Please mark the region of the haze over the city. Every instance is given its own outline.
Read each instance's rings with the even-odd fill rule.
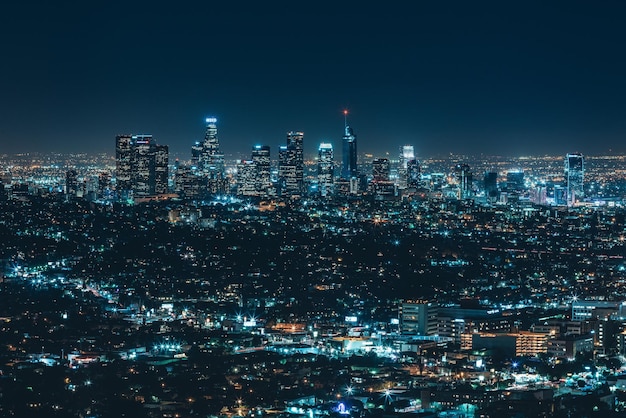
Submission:
[[[621,51],[626,32],[623,22],[626,6],[620,2],[519,3],[471,2],[373,4],[321,2],[299,3],[154,2],[61,4],[36,2],[5,4],[0,17],[0,34],[5,41],[0,76],[1,101],[0,152],[111,152],[115,135],[122,133],[150,133],[176,153],[188,155],[192,143],[203,138],[205,116],[218,117],[221,143],[226,153],[248,152],[252,144],[282,145],[287,131],[297,130],[305,132],[305,152],[312,152],[321,141],[340,142],[343,128],[342,109],[350,109],[349,121],[359,138],[360,151],[396,153],[399,145],[410,142],[421,156],[454,152],[510,155],[579,152],[590,154],[625,152],[626,62]]]

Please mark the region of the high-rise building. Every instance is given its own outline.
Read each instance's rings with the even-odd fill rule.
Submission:
[[[257,194],[262,196],[267,195],[271,185],[271,168],[270,147],[266,145],[255,145],[252,150],[252,161],[254,162],[256,169],[256,188]]]
[[[421,168],[418,159],[412,159],[407,162],[407,189],[416,189],[420,186],[421,176]]]
[[[116,140],[116,191],[119,199],[126,199],[135,196],[144,197],[167,193],[168,189],[168,146],[157,145],[151,135],[117,135]]]
[[[156,145],[155,152],[155,194],[167,194],[169,190],[168,183],[168,177],[169,171],[168,167],[169,159],[169,149],[167,145]]]
[[[372,161],[372,180],[369,186],[370,192],[374,195],[377,200],[385,200],[394,198],[396,194],[396,185],[391,180],[391,167],[389,159],[385,158],[377,158]]]
[[[201,196],[204,189],[206,189],[206,178],[196,174],[196,170],[189,166],[182,164],[177,164],[174,179],[174,190],[182,199],[195,199]]]
[[[497,200],[498,194],[498,182],[497,184],[498,172],[485,172],[483,181],[483,185],[486,198],[492,201]]]
[[[358,178],[357,153],[357,138],[352,129],[347,123],[347,110],[344,110],[344,134],[342,140],[342,166],[341,177],[345,179]]]
[[[398,189],[406,189],[408,186],[408,167],[409,161],[414,161],[415,159],[414,147],[411,145],[405,145],[400,147],[399,163],[398,170]]]
[[[296,158],[296,152],[295,148],[284,145],[279,147],[279,170],[278,174],[279,178],[279,184],[280,194],[285,197],[296,196],[300,194],[297,181],[295,160]]]
[[[107,171],[102,171],[98,176],[98,182],[97,197],[102,198],[109,199],[111,190],[110,191],[111,174]]]
[[[279,148],[279,180],[281,184],[281,195],[291,197],[298,197],[302,195],[304,184],[304,170],[303,147],[303,133],[291,131],[287,135],[287,145]]]
[[[525,182],[524,170],[512,170],[507,172],[507,177],[506,188],[507,192],[512,193],[522,193],[526,191]]]
[[[258,180],[257,181],[258,172],[258,168],[255,162],[251,160],[240,160],[237,165],[237,194],[244,196],[258,196],[257,186]]]
[[[227,190],[227,180],[225,174],[224,155],[220,150],[218,137],[217,120],[215,117],[209,117],[205,119],[206,125],[205,137],[201,144],[196,143],[192,148],[192,165],[196,154],[198,159],[197,166],[200,174],[206,177],[208,190],[209,193],[225,193]]]
[[[292,132],[294,131],[288,133],[287,138],[287,146],[291,147],[295,150],[294,159],[295,167],[296,165],[295,173],[297,188],[299,194],[302,193],[304,186],[304,167],[303,144],[303,138],[304,134],[301,132]]]
[[[217,119],[213,117],[206,118],[206,128],[205,135],[199,157],[199,168],[207,174],[209,178],[215,178],[223,176],[224,162],[224,157],[219,148],[218,131],[216,123],[217,123]]]
[[[116,190],[119,197],[124,199],[132,195],[133,177],[133,152],[132,135],[118,135],[116,138]]]
[[[402,304],[400,311],[400,326],[402,334],[410,334],[428,336],[437,334],[438,324],[438,305],[432,301],[409,301]]]
[[[197,168],[195,169],[199,169],[200,165],[200,161],[202,153],[203,147],[201,142],[200,141],[196,141],[192,147],[191,150],[191,166]]]
[[[152,135],[132,135],[133,151],[133,174],[134,176],[132,189],[135,196],[151,196],[156,194],[156,173],[155,169],[156,145]]]
[[[459,199],[467,199],[472,197],[472,188],[473,176],[470,168],[468,164],[462,163],[464,164],[458,164],[455,168],[455,173],[459,190]]]
[[[75,169],[71,169],[66,172],[65,190],[65,194],[69,197],[76,197],[78,193],[78,174]]]
[[[334,182],[334,169],[333,148],[331,143],[320,143],[318,151],[318,188],[321,196],[326,197],[332,195]]]
[[[565,168],[564,166],[567,194],[567,199],[568,205],[572,205],[582,200],[584,196],[584,173],[585,169],[584,156],[579,153],[574,153],[572,154],[567,154],[565,158]]]
[[[386,181],[390,181],[390,161],[386,158],[377,158],[372,161],[373,173],[372,171],[373,176],[372,181],[377,182]]]
[[[99,177],[95,175],[86,175],[83,180],[82,185],[82,197],[89,201],[93,201],[97,200],[98,196],[98,187]]]

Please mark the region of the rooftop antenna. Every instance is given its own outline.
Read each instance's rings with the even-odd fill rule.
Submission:
[[[344,128],[347,128],[348,124],[347,126],[347,120],[348,110],[346,109],[343,110],[344,118]]]

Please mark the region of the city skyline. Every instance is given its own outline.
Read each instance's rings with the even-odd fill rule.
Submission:
[[[620,19],[625,6],[614,1],[592,8],[582,3],[568,3],[568,8],[547,4],[518,7],[494,3],[437,5],[428,4],[370,8],[343,3],[339,5],[255,5],[243,8],[225,4],[172,6],[155,1],[144,7],[141,2],[123,6],[59,8],[45,4],[35,7],[15,3],[4,8],[1,34],[12,41],[5,50],[6,65],[0,71],[3,122],[0,131],[1,152],[106,152],[114,136],[126,132],[145,132],[170,145],[172,154],[187,152],[189,144],[202,139],[202,117],[213,114],[221,121],[222,151],[231,155],[256,143],[276,145],[288,130],[304,131],[311,146],[304,152],[313,153],[320,142],[332,142],[338,150],[342,129],[341,111],[350,109],[350,124],[359,135],[359,149],[380,154],[383,143],[392,152],[403,144],[414,144],[417,156],[471,152],[505,155],[581,152],[586,155],[625,152],[626,125],[624,120],[626,84],[622,76],[626,62],[617,52],[626,34]]]
[[[356,418],[405,417],[409,411],[425,416],[518,416],[623,416],[626,343],[625,237],[626,233],[626,156],[586,159],[580,154],[532,159],[447,159],[427,161],[422,171],[410,145],[400,149],[400,159],[374,158],[349,181],[337,176],[331,144],[320,144],[318,164],[301,164],[302,133],[289,133],[279,167],[286,181],[274,180],[267,146],[249,147],[251,159],[241,161],[227,195],[205,190],[222,175],[219,130],[214,119],[207,119],[205,143],[195,148],[199,168],[180,162],[168,180],[168,195],[156,196],[161,158],[156,140],[146,135],[118,136],[118,167],[114,172],[105,156],[74,155],[69,164],[48,157],[0,155],[0,180],[2,289],[5,301],[0,312],[4,334],[0,411],[13,416],[116,416],[159,417],[166,415],[250,417],[280,413],[287,417],[336,415]],[[139,199],[118,198],[129,187]],[[362,189],[362,174],[372,181]]]

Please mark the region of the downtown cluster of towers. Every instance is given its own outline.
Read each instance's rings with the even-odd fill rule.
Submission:
[[[357,138],[353,130],[347,123],[347,112],[344,110],[344,133],[342,139],[342,160],[340,177],[336,177],[333,144],[324,142],[319,144],[316,175],[312,181],[305,183],[304,134],[296,131],[288,132],[285,145],[279,146],[277,171],[271,167],[270,145],[257,145],[252,148],[251,159],[238,160],[234,171],[226,167],[224,155],[220,150],[216,117],[206,118],[206,129],[203,141],[198,141],[191,147],[191,159],[189,164],[175,162],[172,188],[168,188],[168,147],[156,144],[151,135],[120,135],[116,137],[116,193],[119,199],[142,198],[167,194],[171,191],[184,198],[202,198],[207,195],[234,193],[241,196],[276,197],[296,198],[313,193],[322,197],[328,197],[336,193],[347,195],[371,191],[380,197],[396,195],[397,189],[417,188],[420,175],[419,163],[415,158],[413,146],[402,146],[397,182],[391,182],[391,167],[389,159],[383,158],[374,159],[371,179],[358,169]]]
[[[293,131],[287,133],[286,144],[279,147],[277,168],[272,165],[269,145],[257,145],[252,148],[251,159],[238,160],[235,167],[227,167],[219,143],[216,117],[206,118],[206,129],[203,141],[198,141],[191,147],[191,159],[189,163],[175,162],[173,176],[169,176],[168,147],[156,144],[151,135],[120,135],[116,137],[116,171],[115,194],[118,199],[155,198],[173,193],[182,198],[195,199],[218,194],[234,194],[242,196],[297,198],[307,195],[326,197],[337,195],[347,196],[366,193],[383,200],[420,191],[440,191],[440,196],[466,199],[475,198],[478,191],[469,164],[458,164],[454,169],[452,185],[443,181],[438,184],[437,175],[423,176],[412,145],[402,146],[397,164],[392,171],[391,162],[388,158],[373,158],[367,174],[358,166],[357,137],[348,122],[344,111],[344,131],[342,139],[342,156],[340,175],[336,177],[333,145],[325,142],[319,144],[316,167],[306,175],[303,147],[304,133]],[[584,199],[584,158],[580,153],[566,154],[564,172],[565,182],[561,185],[535,185],[530,200],[540,204],[572,205]],[[506,198],[524,195],[528,191],[523,171],[508,171],[503,195],[497,172],[486,172],[480,188],[485,201],[491,203],[506,203]]]

